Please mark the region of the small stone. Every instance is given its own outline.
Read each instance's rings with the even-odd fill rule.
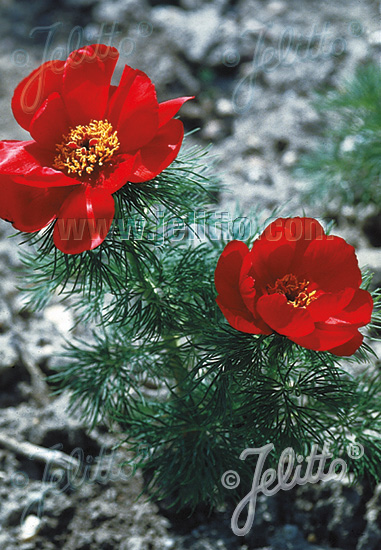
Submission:
[[[255,184],[273,185],[273,181],[266,167],[266,163],[263,159],[254,156],[254,157],[248,159],[245,163],[245,175],[247,179],[250,183]]]
[[[77,7],[88,8],[92,6],[97,3],[97,0],[66,0],[67,4],[71,7]]]
[[[360,248],[356,253],[360,266],[363,267],[367,266],[372,271],[381,274],[381,256],[380,251],[376,248]]]
[[[207,140],[211,140],[213,141],[221,139],[226,136],[225,128],[224,124],[218,120],[211,120],[207,122],[202,131],[202,137]]]
[[[262,22],[256,19],[252,18],[247,18],[242,23],[242,36],[244,39],[251,36],[256,36],[266,31],[266,25]]]
[[[34,515],[29,515],[25,520],[21,527],[21,530],[19,536],[19,540],[22,542],[26,542],[32,540],[38,533],[41,527],[41,523],[42,523],[41,519]]]
[[[94,20],[103,23],[108,23],[113,24],[116,22],[127,21],[129,17],[132,20],[141,22],[146,20],[148,7],[145,0],[116,0],[112,2],[100,2],[95,5],[92,11]]]
[[[202,8],[202,1],[204,0],[180,0],[180,7],[186,10],[196,10]]]
[[[272,3],[271,1],[267,7],[269,13],[273,16],[277,16],[285,14],[287,11],[287,6],[285,2],[277,1],[273,1]]]
[[[246,139],[246,145],[245,154],[250,153],[256,152],[257,153],[262,153],[264,148],[262,140],[260,139],[258,135],[254,134],[249,134]]]
[[[282,159],[282,163],[287,167],[291,167],[295,165],[297,161],[297,155],[295,151],[288,151],[283,155]]]
[[[310,545],[305,541],[301,532],[296,525],[287,524],[277,530],[273,537],[271,538],[272,546],[273,550],[283,550],[287,548],[294,550],[310,550]]]
[[[129,538],[128,543],[126,546],[129,550],[142,550],[143,546],[143,538],[136,536],[132,536],[134,537]]]
[[[0,519],[2,528],[9,526],[12,527],[18,525],[23,512],[23,508],[21,504],[13,501],[8,501],[7,503],[4,499],[4,505],[0,511]],[[13,478],[16,480],[16,477]]]
[[[0,334],[10,329],[10,328],[12,324],[12,316],[10,308],[5,301],[4,301],[0,299]]]
[[[209,50],[216,41],[219,34],[222,21],[217,8],[211,5],[198,10],[189,12],[176,7],[168,6],[160,6],[153,8],[152,13],[153,23],[164,30],[177,46],[191,62],[203,62]]]
[[[381,30],[379,30],[372,32],[368,37],[368,39],[369,43],[373,46],[381,46]]]
[[[343,205],[342,210],[341,208],[341,213],[344,218],[352,220],[355,222],[357,218],[357,214],[356,207],[353,205]]]
[[[216,110],[218,115],[221,116],[234,116],[235,113],[231,100],[230,100],[226,98],[221,98],[217,100],[216,105]]]
[[[74,324],[72,313],[63,306],[59,304],[48,307],[44,312],[44,315],[46,319],[56,326],[61,334],[69,333]]]
[[[18,360],[18,355],[12,340],[14,336],[10,333],[0,334],[0,369],[6,369],[15,366]]]
[[[0,533],[0,548],[6,548],[11,545],[11,540],[8,534],[4,533]]]
[[[356,141],[356,136],[346,136],[340,146],[341,152],[346,153],[351,152],[355,149]]]

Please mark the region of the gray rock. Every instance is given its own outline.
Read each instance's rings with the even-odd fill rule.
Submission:
[[[363,248],[357,251],[356,253],[360,266],[363,267],[368,266],[369,270],[374,273],[375,278],[377,281],[381,281],[381,255],[379,249],[375,248]]]
[[[365,516],[367,521],[367,524],[364,532],[359,539],[356,550],[378,550],[381,545],[381,485],[379,485],[376,490],[373,497],[367,504],[367,508]]]
[[[84,27],[86,39],[91,40],[104,23],[109,30],[116,23],[118,32],[113,41],[116,47],[124,37],[126,46],[118,65],[119,76],[124,62],[144,70],[156,84],[160,101],[181,95],[197,95],[198,102],[188,102],[179,113],[189,127],[199,126],[204,130],[190,139],[200,144],[201,138],[211,140],[223,162],[220,167],[227,189],[220,209],[234,211],[236,199],[246,208],[257,207],[265,220],[268,209],[286,202],[290,211],[298,212],[303,206],[299,198],[303,182],[295,183],[290,170],[296,155],[318,143],[322,123],[310,105],[310,99],[315,89],[338,85],[343,76],[350,77],[357,66],[370,60],[379,47],[379,35],[374,23],[374,0],[353,1],[324,3],[246,0],[170,0],[166,3],[146,0],[63,0],[52,6],[50,0],[20,1],[2,0],[0,24],[0,139],[29,139],[29,134],[18,126],[11,112],[10,101],[16,84],[41,62],[45,33],[29,35],[34,26],[48,26],[54,21],[65,21],[64,43],[75,24]],[[230,532],[230,514],[216,514],[214,518],[180,519],[181,534],[159,512],[154,504],[135,499],[142,489],[141,479],[83,483],[76,490],[63,492],[57,487],[46,494],[43,527],[32,542],[21,545],[17,538],[22,513],[27,502],[36,510],[35,500],[45,492],[44,466],[0,448],[0,548],[8,550],[73,550],[106,549],[131,550],[133,544],[152,550],[250,550],[260,544],[267,550],[299,547],[305,550],[329,550],[328,540],[340,540],[340,549],[375,550],[381,546],[379,488],[365,509],[367,496],[350,491],[329,486],[296,488],[283,500],[281,495],[259,500],[255,524],[245,544]],[[64,321],[61,309],[52,309],[47,314],[21,313],[23,301],[17,289],[14,268],[19,269],[18,240],[6,238],[15,230],[8,224],[0,220],[0,356],[4,365],[0,368],[0,426],[6,432],[46,446],[62,443],[69,454],[75,445],[82,447],[86,456],[98,457],[102,444],[114,445],[118,435],[106,435],[107,428],[90,436],[76,417],[66,412],[67,396],[56,399],[46,409],[38,409],[34,403],[29,378],[18,358],[11,340],[24,337],[23,349],[46,372],[60,361],[57,356],[71,320]],[[347,49],[343,55],[304,59],[288,57],[289,68],[283,63],[263,68],[254,56],[262,32],[266,34],[262,50],[270,47],[279,51],[279,42],[285,30],[291,28],[306,47],[314,25],[320,32],[327,20],[332,37],[344,37]],[[332,212],[340,219],[348,218],[346,238],[364,248],[358,251],[359,262],[375,271],[375,283],[381,284],[380,255],[378,249],[371,249],[362,234],[366,218],[376,214],[365,210],[340,212],[338,204],[331,203]],[[245,111],[236,108],[237,88],[251,98]],[[28,65],[18,65],[23,54],[13,55],[21,48],[29,55]],[[17,486],[17,473],[27,473],[26,486]],[[201,79],[200,71],[207,68],[207,78]],[[123,450],[119,460],[127,459]]]
[[[10,329],[12,325],[12,315],[10,307],[7,302],[0,297],[0,335]]]
[[[111,2],[99,2],[93,9],[93,13],[94,19],[102,23],[102,22],[111,24],[115,23],[125,25],[129,24],[132,21],[142,22],[147,20],[147,13],[149,13],[149,8],[146,0],[118,0]]]
[[[271,186],[274,183],[270,174],[267,168],[266,163],[262,158],[254,156],[250,156],[247,160],[244,165],[244,176],[246,180],[250,183],[255,185],[258,184]]]
[[[373,46],[376,46],[381,47],[381,30],[377,30],[370,33],[368,39],[369,43]]]
[[[179,0],[179,4],[183,9],[192,10],[197,10],[203,7],[208,4],[213,4],[213,6],[217,7],[220,11],[224,8],[229,4],[229,0]]]
[[[22,525],[21,524],[20,532],[18,537],[21,543],[29,541],[34,539],[40,530],[42,525],[42,521],[39,517],[32,515],[28,515],[25,519]]]
[[[8,369],[16,366],[18,359],[18,354],[14,346],[13,339],[14,337],[12,333],[8,333],[4,334],[0,334],[0,374]]]
[[[212,46],[215,42],[222,23],[221,17],[218,10],[212,5],[208,5],[199,10],[191,12],[187,12],[176,7],[168,6],[155,7],[152,11],[153,24],[163,29],[168,35],[180,51],[192,62],[202,62]]]
[[[272,545],[272,550],[313,550],[313,547],[308,543],[307,543],[299,529],[296,525],[290,525],[288,524],[276,530],[276,532],[270,540]]]
[[[279,16],[284,15],[287,11],[287,6],[286,2],[278,1],[271,1],[266,7],[271,16]]]
[[[204,140],[211,141],[216,141],[220,140],[226,136],[228,132],[228,129],[222,120],[214,119],[216,120],[211,120],[206,123],[202,130],[202,136]]]
[[[9,534],[2,532],[4,533],[0,533],[0,548],[9,548],[12,543],[12,538]]]
[[[65,0],[65,3],[70,7],[79,7],[88,8],[97,4],[98,4],[98,0]]]

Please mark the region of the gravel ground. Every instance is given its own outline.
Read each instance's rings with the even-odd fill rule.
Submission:
[[[264,219],[278,206],[289,212],[322,216],[327,204],[306,208],[298,198],[306,182],[296,180],[291,171],[300,155],[321,140],[322,121],[309,102],[315,91],[338,86],[358,65],[378,57],[381,44],[377,1],[368,0],[325,1],[193,0],[170,0],[166,3],[150,0],[55,0],[0,0],[0,139],[25,139],[27,134],[14,122],[9,105],[15,85],[40,63],[76,48],[79,42],[110,42],[121,51],[118,78],[125,62],[148,73],[156,85],[160,101],[181,95],[195,95],[197,99],[184,105],[181,116],[188,130],[202,128],[188,141],[213,145],[225,190],[221,195],[221,211],[233,212],[237,202],[245,214],[257,207]],[[117,467],[123,451],[111,452],[115,438],[102,427],[90,434],[79,421],[66,413],[67,396],[50,397],[35,371],[51,372],[65,338],[71,338],[72,316],[56,300],[42,313],[36,314],[25,309],[15,278],[22,273],[15,239],[6,238],[12,233],[7,223],[0,221],[0,550],[85,550],[89,549],[152,550],[172,549],[213,550],[287,550],[376,550],[381,547],[381,487],[365,485],[354,487],[332,482],[296,488],[268,499],[260,499],[254,527],[246,537],[237,537],[230,531],[231,506],[208,517],[201,508],[191,518],[170,514],[139,496],[143,480]],[[59,472],[18,449],[8,449],[12,438],[49,448],[54,446],[68,454],[81,447],[89,465],[97,462],[97,474],[76,475],[76,490],[68,490],[66,479],[59,479]],[[339,224],[336,232],[357,247],[361,266],[367,264],[376,272],[376,281],[381,282],[381,256],[367,225],[371,211],[353,214],[350,210],[334,213]]]

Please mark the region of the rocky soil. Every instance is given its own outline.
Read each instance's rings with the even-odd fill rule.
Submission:
[[[160,101],[181,95],[196,95],[196,99],[182,107],[182,117],[188,130],[200,128],[187,142],[212,143],[225,191],[221,193],[220,211],[234,213],[237,202],[246,216],[255,208],[264,219],[278,206],[286,213],[321,216],[327,212],[327,205],[305,206],[299,199],[306,182],[296,180],[291,171],[299,156],[321,140],[322,121],[310,102],[315,91],[338,86],[358,65],[379,57],[381,42],[377,1],[367,0],[340,0],[335,2],[308,0],[267,1],[253,0],[167,0],[108,0],[0,0],[0,139],[25,139],[28,135],[14,122],[9,105],[15,85],[41,62],[64,55],[82,43],[108,42],[120,49],[119,76],[125,62],[148,73],[156,85]],[[381,488],[368,485],[353,487],[335,482],[300,487],[268,499],[260,498],[254,527],[246,537],[235,537],[230,529],[231,505],[209,517],[200,509],[190,518],[167,513],[142,497],[138,498],[143,480],[118,466],[123,451],[111,451],[116,439],[103,426],[91,433],[74,417],[66,412],[67,396],[53,397],[39,375],[51,373],[65,339],[71,339],[72,316],[56,300],[41,314],[28,311],[17,288],[17,275],[22,276],[16,240],[7,238],[12,232],[4,221],[0,224],[0,550],[45,550],[160,550],[164,549],[219,550],[329,550],[376,550],[381,547]],[[357,247],[361,265],[367,264],[376,272],[375,282],[381,284],[381,254],[365,227],[371,213],[350,211],[334,212],[339,225],[336,231]],[[61,471],[21,446],[22,440],[48,449],[54,447],[77,459],[82,448],[88,472],[78,471],[70,489]],[[78,328],[74,335],[83,334],[87,327]],[[20,447],[11,449],[14,438]]]

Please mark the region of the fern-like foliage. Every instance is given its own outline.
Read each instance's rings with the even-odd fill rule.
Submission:
[[[227,496],[221,478],[226,470],[237,470],[242,484],[234,496],[249,492],[254,466],[238,459],[244,449],[273,443],[275,447],[267,465],[276,466],[282,451],[288,446],[301,456],[308,456],[312,445],[329,446],[334,457],[346,458],[355,480],[367,474],[377,481],[381,480],[381,451],[380,428],[381,380],[374,374],[372,348],[366,343],[351,360],[368,366],[362,377],[356,377],[343,367],[341,360],[329,353],[307,350],[276,334],[266,336],[241,333],[228,326],[215,302],[214,270],[226,242],[235,237],[232,225],[215,239],[216,221],[211,213],[205,215],[204,242],[200,241],[193,214],[200,210],[208,210],[217,190],[213,177],[204,172],[204,154],[193,151],[179,159],[153,181],[138,185],[127,183],[115,196],[117,206],[116,223],[101,247],[78,255],[67,256],[56,250],[52,243],[52,228],[30,238],[32,247],[24,255],[25,275],[23,279],[32,306],[43,307],[55,291],[61,294],[75,311],[78,322],[90,324],[94,333],[91,340],[69,342],[61,364],[50,378],[58,392],[70,391],[72,409],[77,409],[91,428],[101,421],[111,429],[117,426],[121,435],[120,443],[136,454],[132,465],[143,470],[150,495],[178,507],[194,507],[201,503],[216,505]],[[347,458],[346,450],[353,440],[362,444],[366,452],[360,461]],[[252,215],[250,235],[245,240],[249,246],[263,228],[259,216]],[[372,336],[377,339],[380,320],[380,296],[376,291]],[[370,285],[371,275],[364,275],[364,288]]]
[[[319,95],[315,102],[316,109],[322,114],[324,132],[321,138],[321,144],[313,151],[304,155],[297,166],[297,175],[309,179],[311,183],[304,197],[310,201],[319,200],[327,209],[332,202],[336,208],[343,205],[360,206],[372,205],[379,214],[381,210],[381,69],[379,65],[369,64],[358,69],[354,77],[343,84],[340,88],[325,95]]]

